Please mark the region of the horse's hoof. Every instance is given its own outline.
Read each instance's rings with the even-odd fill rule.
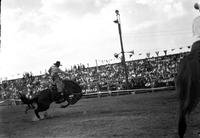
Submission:
[[[41,119],[37,118],[33,118],[32,121],[35,122],[39,121]]]
[[[48,117],[48,113],[46,111],[44,114],[44,118],[47,118]]]

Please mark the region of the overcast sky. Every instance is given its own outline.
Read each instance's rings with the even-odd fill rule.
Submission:
[[[146,54],[146,52],[151,52],[151,56],[155,56],[155,51],[159,50],[161,54],[165,48],[170,52],[170,49],[189,46],[192,42],[192,20],[199,15],[199,12],[194,10],[193,6],[195,2],[200,2],[199,0],[2,0],[1,9],[1,20],[2,30],[1,35],[0,70],[0,78],[10,77],[27,72],[33,72],[33,74],[39,74],[41,70],[43,72],[58,60],[63,64],[62,69],[69,68],[74,65],[82,63],[87,66],[88,62],[91,67],[96,64],[95,59],[99,65],[103,64],[102,60],[113,60],[110,62],[116,62],[120,60],[114,60],[114,53],[118,53],[121,51],[117,25],[113,21],[116,19],[115,10],[118,9],[121,16],[122,34],[124,47],[125,51],[135,50],[135,55],[131,57],[136,60],[138,53]]]

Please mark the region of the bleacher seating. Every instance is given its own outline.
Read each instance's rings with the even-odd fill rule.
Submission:
[[[128,76],[129,84],[129,88],[131,89],[148,88],[153,87],[174,86],[174,79],[176,75],[177,71],[177,67],[180,60],[184,55],[188,54],[188,52],[184,52],[186,53],[182,53],[157,57],[143,59],[130,61],[126,62],[128,69],[129,74]],[[103,65],[96,67],[90,67],[86,68],[84,65],[78,66],[74,66],[71,70],[66,70],[71,76],[62,76],[63,79],[66,78],[74,80],[78,82],[82,87],[84,92],[86,93],[102,91],[115,90],[120,90],[124,89],[125,79],[123,76],[123,68],[120,62],[119,63],[111,64]],[[30,73],[25,73],[23,78],[19,78],[14,80],[8,80],[4,81],[0,86],[0,99],[17,98],[17,92],[22,92],[27,94],[27,96],[30,96],[38,92],[37,91],[48,87],[51,81],[47,73],[39,76],[34,76]]]

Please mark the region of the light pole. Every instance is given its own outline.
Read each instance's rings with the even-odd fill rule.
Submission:
[[[118,10],[115,10],[116,16],[117,19],[113,22],[118,24],[119,35],[120,37],[121,50],[122,56],[122,61],[121,61],[124,68],[124,72],[126,84],[126,88],[127,90],[129,85],[128,84],[128,73],[126,64],[125,59],[124,51],[122,38],[121,25],[120,19],[120,15]]]

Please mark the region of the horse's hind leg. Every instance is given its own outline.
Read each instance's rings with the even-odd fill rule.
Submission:
[[[72,99],[69,98],[69,95],[66,99],[68,103],[67,105],[62,105],[61,108],[66,108],[67,106],[75,104],[77,101],[81,99],[82,95],[81,93],[79,94],[74,95]]]
[[[186,115],[185,111],[181,111],[179,118],[178,129],[178,133],[180,138],[183,138],[186,131],[187,126],[186,121]]]
[[[70,100],[68,95],[66,98],[65,96],[65,99],[68,103],[65,105],[61,105],[61,108],[65,108],[69,106],[70,104]]]
[[[61,108],[65,108],[69,106],[70,105],[69,101],[66,105],[61,105]]]
[[[39,114],[40,111],[37,109],[34,111],[37,118],[40,119],[41,119],[40,115]]]

